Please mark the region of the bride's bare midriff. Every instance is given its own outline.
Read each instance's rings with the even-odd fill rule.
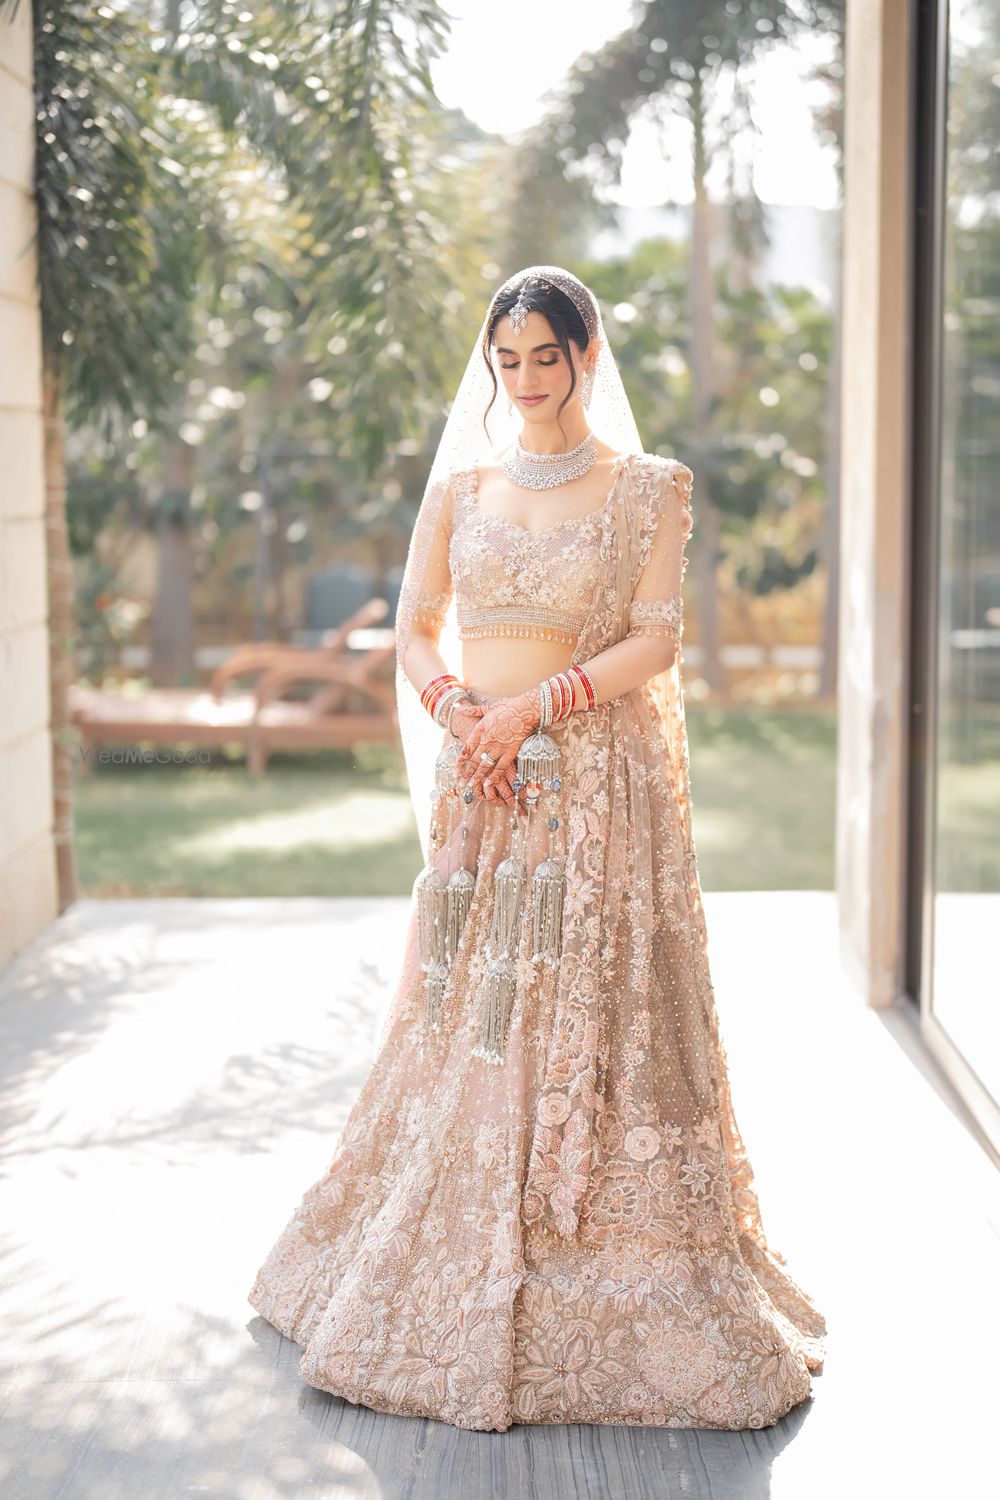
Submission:
[[[569,644],[539,639],[513,637],[468,640],[462,643],[462,681],[466,686],[491,695],[514,696],[538,684],[540,680],[565,670],[571,662],[573,649]]]

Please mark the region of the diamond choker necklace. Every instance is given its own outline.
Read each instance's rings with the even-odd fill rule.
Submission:
[[[593,433],[588,433],[587,437],[575,448],[565,453],[553,454],[536,454],[525,450],[518,438],[512,452],[501,463],[502,472],[513,482],[524,487],[537,490],[555,487],[585,475],[597,460],[597,441]]]

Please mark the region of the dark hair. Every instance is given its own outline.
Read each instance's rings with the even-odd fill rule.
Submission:
[[[569,345],[571,338],[583,352],[589,347],[590,337],[580,312],[570,297],[552,284],[535,281],[524,292],[521,305],[546,317],[570,368],[571,386],[557,411],[557,418],[572,397],[577,385],[576,374]],[[492,316],[484,333],[482,351],[493,386],[493,394],[483,416],[484,428],[489,439],[487,418],[497,397],[498,387],[491,356],[497,322],[512,309],[522,294],[519,287],[499,293],[496,299]]]

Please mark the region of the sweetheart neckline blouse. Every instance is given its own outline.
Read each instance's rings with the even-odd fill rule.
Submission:
[[[462,475],[472,475],[472,483],[464,490],[462,497],[475,516],[495,521],[529,537],[543,537],[567,525],[598,521],[610,510],[615,494],[619,478],[619,472],[629,454],[616,456],[611,465],[609,487],[603,503],[596,508],[576,516],[565,517],[539,529],[528,528],[511,519],[483,509],[479,501],[479,465],[474,465],[462,471]]]
[[[614,464],[607,495],[602,505],[578,516],[564,517],[537,531],[479,506],[479,466],[457,471],[452,477],[455,503],[449,551],[449,568],[456,599],[459,640],[514,636],[554,640],[575,646],[594,601],[600,575],[600,547],[604,527],[612,511],[622,467],[621,456]]]
[[[628,472],[637,480],[635,501],[641,540],[642,578],[630,606],[629,635],[668,635],[679,647],[683,617],[681,583],[686,565],[684,543],[691,524],[690,470],[678,461],[652,455],[621,454],[614,460],[607,494],[601,506],[577,516],[563,517],[536,531],[479,505],[479,465],[456,469],[448,476],[452,502],[435,546],[438,550],[427,571],[428,582],[415,610],[415,622],[437,639],[454,600],[459,640],[512,637],[555,640],[574,646],[594,605],[622,478]],[[667,522],[658,524],[662,470],[668,471],[674,504],[666,508]],[[649,565],[655,534],[662,537],[655,566]]]

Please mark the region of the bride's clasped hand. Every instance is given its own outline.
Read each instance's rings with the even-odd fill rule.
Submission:
[[[502,801],[527,816],[527,803],[523,788],[516,786],[516,759],[524,741],[539,726],[540,714],[536,689],[534,699],[530,691],[496,702],[492,706],[476,705],[476,719],[462,736],[463,742],[456,761],[456,777],[486,801]]]

